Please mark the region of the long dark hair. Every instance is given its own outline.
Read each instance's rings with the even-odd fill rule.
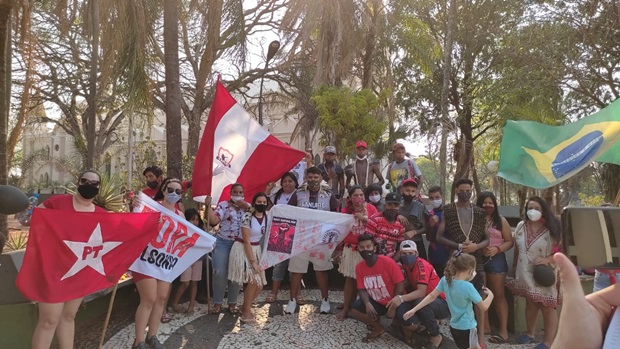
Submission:
[[[164,199],[165,195],[164,191],[166,190],[169,183],[175,182],[181,184],[182,184],[180,180],[176,178],[170,177],[168,177],[163,180],[161,185],[159,189],[154,198],[155,201],[161,201]]]
[[[501,217],[499,214],[497,202],[495,195],[491,192],[487,191],[483,192],[478,195],[476,204],[477,206],[482,208],[483,206],[484,201],[489,197],[492,201],[495,209],[492,215],[493,226],[497,229],[501,230],[502,228],[502,222]]]
[[[198,217],[198,227],[203,230],[205,230],[204,226],[204,222],[200,215],[199,211],[197,209],[193,208],[189,208],[184,211],[185,218],[188,222],[189,221],[196,217]]]
[[[541,206],[542,210],[542,219],[544,219],[543,224],[546,226],[550,233],[550,235],[557,244],[561,239],[561,231],[560,222],[556,218],[552,212],[548,204],[545,200],[538,196],[531,196],[526,202],[526,212],[527,210],[527,204],[531,201],[537,202]],[[528,221],[530,220],[526,213],[524,220]]]
[[[295,188],[298,188],[298,180],[296,174],[292,172],[285,172],[287,173],[283,174],[280,180],[281,184],[284,179],[288,178],[292,179],[295,184]],[[275,193],[274,198],[274,202],[273,204],[277,203],[283,193],[283,189],[282,187]]]
[[[358,185],[354,185],[348,189],[348,196],[346,203],[346,212],[350,214],[354,213],[353,203],[351,199],[351,197],[355,191],[360,190],[363,192],[363,188],[362,187]]]

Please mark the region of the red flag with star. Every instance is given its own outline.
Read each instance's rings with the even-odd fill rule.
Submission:
[[[25,297],[31,300],[49,303],[58,303],[82,297],[114,285],[158,232],[160,213],[118,213],[96,212],[89,213],[52,209],[34,209],[24,260],[16,281],[18,287]]]

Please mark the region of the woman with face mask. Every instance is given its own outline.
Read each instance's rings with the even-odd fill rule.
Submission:
[[[354,225],[351,231],[345,238],[342,244],[342,252],[335,254],[334,259],[339,261],[339,266],[338,271],[345,276],[344,295],[344,300],[341,311],[336,316],[337,320],[344,320],[349,312],[351,304],[357,298],[356,275],[356,265],[363,261],[357,249],[358,236],[364,235],[369,216],[370,217],[378,213],[373,205],[365,202],[364,192],[361,186],[356,185],[349,188],[346,205],[340,212],[354,215],[355,219]]]
[[[215,247],[212,253],[213,281],[213,306],[211,310],[212,315],[221,313],[221,307],[226,289],[228,288],[228,309],[229,313],[234,315],[238,314],[237,303],[237,299],[240,289],[239,284],[228,280],[230,253],[235,240],[240,237],[242,220],[245,214],[250,207],[250,204],[244,201],[244,189],[241,184],[237,183],[231,186],[230,193],[230,199],[220,202],[214,211],[211,206],[211,197],[205,197],[205,203],[206,209],[205,216],[211,226],[221,224],[216,236],[217,240]]]
[[[498,333],[490,336],[489,342],[497,344],[504,344],[508,339],[507,321],[508,319],[508,305],[504,293],[506,276],[508,271],[508,266],[505,253],[513,247],[513,242],[512,233],[509,224],[505,218],[500,216],[498,211],[496,198],[494,194],[490,192],[482,192],[477,199],[477,205],[485,210],[486,214],[486,222],[485,226],[490,241],[489,246],[483,249],[483,254],[484,268],[486,276],[486,283],[495,296],[493,303],[499,321],[498,328]],[[489,325],[488,316],[484,323]]]
[[[32,341],[32,348],[39,349],[49,348],[56,333],[59,348],[73,348],[74,344],[74,340],[75,324],[74,319],[82,302],[83,298],[79,298],[61,303],[50,303],[38,302],[38,321],[33,334]],[[77,183],[77,191],[72,195],[57,195],[48,199],[38,206],[39,209],[51,209],[81,212],[107,212],[102,208],[97,206],[92,202],[99,192],[100,182],[101,178],[97,172],[88,170],[81,174]],[[36,214],[32,219],[36,219]],[[85,237],[85,241],[89,237]]]
[[[514,295],[524,297],[526,301],[526,316],[527,332],[518,338],[519,343],[525,344],[533,342],[539,310],[542,312],[544,325],[544,337],[543,342],[538,344],[535,349],[550,349],[558,328],[558,315],[556,309],[561,303],[561,296],[557,282],[548,287],[543,287],[534,281],[534,266],[539,265],[554,265],[553,257],[554,251],[560,243],[561,232],[559,223],[552,213],[546,201],[539,197],[535,196],[528,199],[526,206],[526,218],[517,225],[514,233],[515,249],[513,267],[515,279],[507,283]]]
[[[156,335],[161,322],[169,322],[170,318],[166,309],[171,288],[171,283],[153,278],[143,274],[132,272],[133,279],[136,285],[140,298],[140,303],[136,311],[135,318],[135,333],[136,337],[133,348],[142,349],[146,349],[148,344],[150,348],[159,349],[165,348]],[[159,201],[161,205],[178,215],[183,216],[182,212],[178,208],[178,204],[182,197],[182,185],[180,180],[175,178],[165,178],[158,192],[153,200]],[[145,337],[145,332],[148,326],[148,331]]]
[[[375,207],[378,212],[383,212],[385,203],[382,197],[382,193],[383,191],[381,185],[377,184],[371,184],[366,188],[365,193],[366,201]]]
[[[231,250],[229,259],[228,278],[230,281],[240,285],[246,284],[244,291],[244,302],[242,307],[240,321],[252,324],[257,323],[252,310],[252,303],[260,293],[266,283],[265,272],[260,268],[259,263],[261,256],[261,250],[260,242],[265,233],[267,225],[267,217],[268,199],[265,193],[259,192],[253,197],[252,206],[249,211],[244,214],[241,225],[241,235],[236,238]]]

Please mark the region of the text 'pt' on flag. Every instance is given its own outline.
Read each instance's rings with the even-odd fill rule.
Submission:
[[[235,183],[243,184],[246,198],[252,198],[254,194],[263,190],[268,182],[275,181],[292,168],[305,156],[304,152],[295,149],[280,141],[266,130],[245,110],[239,105],[222,84],[218,80],[214,99],[195,160],[192,178],[192,191],[195,201],[203,202],[206,195],[211,195],[213,204],[230,198],[230,186]]]
[[[37,209],[33,213],[24,260],[16,281],[18,287],[25,297],[34,301],[50,303],[58,303],[82,297],[114,285],[139,255],[150,240],[154,237],[158,230],[159,213],[136,214],[96,212],[90,213],[51,209]]]

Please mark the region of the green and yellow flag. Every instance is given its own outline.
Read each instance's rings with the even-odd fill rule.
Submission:
[[[510,121],[503,127],[503,138],[500,151],[499,176],[511,182],[538,189],[548,188],[569,178],[594,161],[620,164],[620,98],[605,108],[594,114],[567,125],[557,126],[552,126],[530,121]]]

